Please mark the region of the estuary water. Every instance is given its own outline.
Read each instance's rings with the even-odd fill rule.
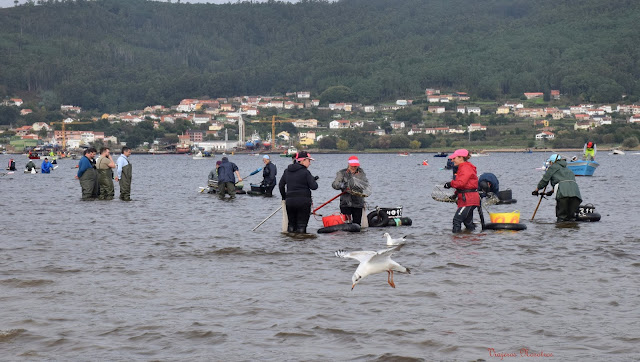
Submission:
[[[234,201],[219,201],[214,194],[198,193],[216,159],[195,160],[185,155],[133,155],[132,203],[117,200],[84,202],[75,176],[77,160],[63,159],[51,174],[22,174],[26,156],[0,154],[0,164],[6,165],[10,157],[17,159],[18,173],[0,176],[0,360],[39,360],[332,361],[440,361],[501,360],[624,361],[637,360],[640,341],[640,240],[638,222],[640,156],[629,153],[620,157],[598,153],[599,166],[594,176],[577,178],[585,203],[592,203],[602,216],[601,222],[555,225],[555,199],[542,200],[534,221],[530,220],[539,199],[530,195],[544,172],[536,170],[551,153],[498,153],[471,159],[480,172],[492,172],[499,177],[501,189],[511,188],[517,204],[492,206],[493,213],[519,210],[528,230],[517,232],[482,231],[452,235],[451,224],[455,204],[435,202],[430,196],[433,186],[450,180],[451,171],[441,170],[447,160],[430,155],[362,154],[358,156],[374,190],[368,201],[369,207],[403,206],[403,215],[412,219],[413,226],[370,228],[360,233],[315,234],[322,222],[311,217],[308,237],[292,237],[282,233],[280,212],[254,231],[250,230],[280,206],[280,197],[267,198],[238,195]],[[407,245],[392,258],[413,272],[395,275],[395,290],[386,283],[387,273],[368,276],[351,291],[351,277],[357,266],[356,260],[335,258],[334,250],[377,250],[385,248],[384,231],[395,237],[407,235]],[[330,187],[336,171],[345,167],[349,155],[317,154],[309,170],[319,177],[319,189],[313,193],[315,207],[339,193]],[[261,156],[230,155],[243,176],[262,166]],[[272,155],[280,176],[290,160]],[[320,210],[324,215],[338,212],[338,200]],[[245,189],[261,179],[260,173],[245,180]],[[430,166],[418,165],[426,158]]]

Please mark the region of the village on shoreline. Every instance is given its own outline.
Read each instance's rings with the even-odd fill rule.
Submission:
[[[576,142],[570,147],[554,144],[557,134],[573,132],[590,132],[598,127],[624,123],[640,124],[640,104],[584,104],[561,106],[561,95],[559,91],[524,93],[519,100],[502,102],[473,101],[466,92],[443,93],[438,89],[429,88],[415,99],[399,99],[392,103],[370,105],[342,102],[322,103],[308,92],[294,92],[279,96],[249,96],[209,99],[183,99],[179,104],[168,107],[159,105],[113,114],[100,114],[70,105],[60,105],[60,119],[52,122],[29,122],[42,117],[20,98],[7,98],[1,104],[5,107],[16,107],[19,111],[17,124],[26,124],[19,127],[5,126],[0,129],[0,140],[5,152],[22,153],[28,150],[79,150],[91,146],[108,146],[115,150],[123,146],[133,147],[136,153],[190,153],[195,152],[224,153],[283,153],[289,148],[303,149],[318,153],[389,153],[400,152],[423,153],[443,152],[463,147],[480,152],[522,152],[579,151],[581,145]],[[620,142],[610,138],[601,140],[601,150],[620,148]],[[139,128],[152,129],[153,133],[132,140],[131,132]],[[106,126],[120,131],[119,135],[96,129]],[[627,142],[627,148],[638,148],[637,142]]]

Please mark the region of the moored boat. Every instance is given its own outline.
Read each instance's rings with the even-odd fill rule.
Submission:
[[[448,153],[444,152],[440,152],[436,154],[435,153],[434,157],[447,157],[448,155]]]
[[[575,161],[567,161],[567,167],[577,176],[592,176],[595,170],[599,165],[596,161],[586,160],[577,160]]]
[[[289,146],[289,147],[285,153],[284,151],[281,155],[280,153],[280,157],[294,157],[295,154],[299,152],[298,151],[294,146]]]

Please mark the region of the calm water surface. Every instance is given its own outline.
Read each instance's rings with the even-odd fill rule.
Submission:
[[[501,360],[495,354],[518,354],[503,360],[519,359],[521,349],[553,356],[528,359],[575,361],[638,361],[637,347],[640,342],[638,205],[639,155],[610,156],[601,151],[596,176],[577,178],[585,202],[594,203],[603,221],[561,226],[555,224],[554,200],[543,200],[534,222],[529,221],[539,199],[530,195],[543,173],[535,169],[551,154],[506,153],[471,159],[480,172],[496,173],[502,189],[511,188],[518,204],[492,207],[497,213],[519,210],[528,230],[520,232],[478,232],[453,236],[450,231],[455,205],[433,201],[430,196],[433,186],[448,181],[451,172],[439,169],[446,161],[428,154],[407,156],[363,154],[359,157],[375,191],[368,199],[369,206],[401,206],[414,225],[394,228],[371,228],[361,233],[314,234],[300,239],[281,234],[279,213],[254,232],[250,230],[280,205],[280,199],[239,195],[234,201],[220,201],[213,195],[199,193],[215,160],[194,160],[186,155],[133,155],[132,201],[82,202],[74,167],[78,160],[62,160],[52,175],[16,173],[0,177],[1,238],[0,247],[0,360],[205,360],[246,361],[407,360],[442,361]],[[394,236],[408,235],[408,244],[393,259],[412,269],[412,275],[396,275],[396,290],[386,284],[386,273],[369,276],[351,291],[351,276],[357,265],[356,260],[335,258],[334,250],[376,250],[386,248],[382,234],[387,230]],[[337,194],[330,186],[337,170],[346,166],[347,155],[318,155],[310,170],[321,178],[313,199],[316,207]],[[259,156],[239,155],[230,157],[245,175],[263,165]],[[10,157],[16,158],[19,170],[28,161],[24,156],[0,155],[0,164],[6,165]],[[280,176],[289,159],[274,157]],[[337,200],[322,210],[325,214],[339,211]],[[321,220],[311,219],[309,229],[313,232],[321,226]],[[425,157],[431,166],[418,166]],[[260,181],[257,174],[247,181]]]

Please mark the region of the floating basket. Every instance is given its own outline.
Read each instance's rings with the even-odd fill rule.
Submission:
[[[346,218],[346,216],[342,214],[333,214],[335,215],[331,215],[323,217],[322,218],[323,226],[326,227],[334,226],[336,225],[345,224]]]
[[[455,203],[456,202],[456,198],[454,197],[455,189],[445,189],[439,185],[435,185],[432,191],[431,196],[434,200],[441,202]]]
[[[489,213],[491,222],[493,223],[497,223],[504,224],[504,223],[511,224],[515,224],[519,223],[520,213],[519,211],[513,211],[515,212],[505,213]]]

